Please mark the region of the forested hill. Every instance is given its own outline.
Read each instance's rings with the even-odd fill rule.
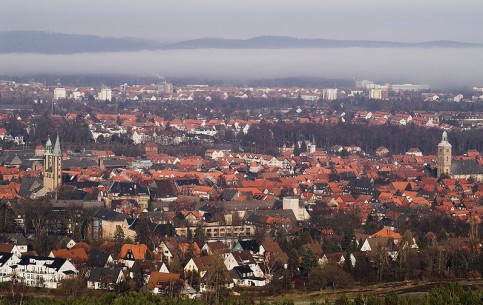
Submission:
[[[315,139],[318,147],[327,148],[337,145],[344,146],[357,146],[369,153],[374,153],[377,148],[381,146],[387,147],[392,154],[403,154],[411,148],[418,148],[426,155],[436,153],[437,146],[441,139],[442,130],[434,128],[425,128],[414,126],[400,126],[394,125],[374,126],[354,124],[348,124],[326,125],[311,123],[306,124],[281,122],[273,124],[262,122],[260,124],[251,127],[246,135],[241,135],[240,142],[242,146],[249,147],[257,153],[275,154],[280,143],[292,143],[296,140],[310,140]],[[483,151],[483,138],[480,130],[472,130],[468,131],[455,131],[450,133],[450,141],[453,145],[453,153],[458,154],[463,154],[470,150]]]
[[[92,35],[85,35],[65,34],[35,31],[11,31],[9,32],[0,32],[0,53],[28,53],[51,54],[71,54],[78,53],[101,52],[135,51],[156,49],[162,47],[162,44],[143,40],[128,38],[109,38]]]
[[[167,43],[149,40],[132,38],[121,38],[103,37],[92,35],[66,34],[37,31],[7,31],[0,33],[0,53],[28,53],[51,54],[67,54],[97,52],[113,52],[151,50],[194,49],[296,49],[319,48],[351,48],[355,47],[362,48],[483,48],[483,44],[441,40],[435,41],[408,43],[385,41],[356,40],[308,39],[280,36],[261,36],[248,39],[233,39],[205,38]]]

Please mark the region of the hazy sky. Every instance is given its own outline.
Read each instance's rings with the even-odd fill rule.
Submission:
[[[284,35],[309,38],[365,39],[372,40],[417,41],[444,39],[483,43],[481,32],[483,28],[483,0],[477,0],[76,0],[0,0],[0,31],[15,30],[38,30],[69,33],[94,34],[103,36],[138,37],[169,41],[205,37],[246,38],[262,35]]]

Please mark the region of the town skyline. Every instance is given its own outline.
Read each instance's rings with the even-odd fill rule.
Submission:
[[[458,305],[483,304],[483,35],[482,0],[343,0],[103,0],[0,0],[0,305],[116,305],[123,304],[166,305]]]

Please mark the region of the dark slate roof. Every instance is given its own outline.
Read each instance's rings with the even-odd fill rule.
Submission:
[[[237,266],[233,268],[240,274],[245,273],[253,273],[253,271],[250,267],[245,265],[240,265],[242,266]]]
[[[373,188],[374,186],[374,185],[370,178],[359,178],[361,179],[356,179],[350,180],[348,185],[352,187],[367,188]]]
[[[90,167],[97,167],[98,165],[96,161],[91,159],[81,159],[72,158],[64,160],[63,159],[62,165],[62,169],[67,170],[73,168],[82,168],[84,169]]]
[[[89,274],[88,281],[93,282],[100,282],[106,279],[110,281],[116,281],[121,271],[121,269],[117,268],[109,268],[99,267],[95,267],[91,269]]]
[[[43,182],[41,178],[29,178],[25,177],[21,179],[21,183],[19,193],[22,197],[29,198],[32,194],[32,193],[41,189],[43,184]]]
[[[128,166],[128,163],[123,159],[104,159],[102,162],[102,163],[104,167],[119,168],[124,168]]]
[[[37,261],[49,261],[52,263],[48,264],[45,264],[46,267],[52,268],[56,270],[57,271],[62,267],[67,260],[63,258],[52,258],[48,257],[32,256],[22,256],[21,261],[20,259],[19,265],[26,265],[24,266],[30,265],[34,265],[36,264],[31,262],[31,259]]]
[[[227,211],[244,211],[267,210],[274,209],[276,206],[276,200],[245,200],[243,201],[224,201],[219,203],[213,202],[207,203],[201,202],[197,203],[196,209],[201,211],[208,212],[213,214],[224,210]],[[282,206],[281,201],[280,203],[280,209]]]
[[[105,252],[93,250],[91,250],[88,255],[88,260],[87,265],[90,267],[103,267],[106,265],[108,260],[110,256],[110,254]]]
[[[260,247],[259,243],[255,240],[241,240],[243,241],[239,241],[240,246],[244,249],[242,250],[246,250],[254,252],[258,252]]]
[[[35,162],[37,162],[40,160],[30,159],[23,159],[20,166],[19,167],[20,169],[25,170],[32,169]]]
[[[27,245],[27,241],[25,237],[22,233],[4,233],[0,235],[0,242],[7,243],[13,243],[17,245]]]
[[[222,191],[221,195],[221,199],[224,201],[230,201],[238,194],[238,190],[234,189],[226,189]]]
[[[223,207],[219,206],[218,206],[207,204],[200,203],[204,205],[196,209],[200,210],[198,211],[202,211],[206,213],[215,214],[215,213],[223,211]]]
[[[109,193],[114,193],[119,195],[117,196],[128,196],[145,195],[149,195],[149,192],[148,187],[140,185],[140,184],[132,182],[121,182],[115,181],[117,182],[113,182],[109,190]]]
[[[451,174],[454,175],[478,175],[483,174],[483,169],[476,161],[472,160],[453,160],[451,166]]]
[[[160,171],[158,170],[163,170],[168,166],[165,164],[156,163],[158,164],[154,164],[148,169],[153,170],[155,170]]]
[[[130,229],[135,230],[136,230],[138,225],[140,224],[140,220],[137,218],[127,218],[126,220],[128,225]]]
[[[11,253],[0,252],[0,266],[2,266],[14,255]]]
[[[178,190],[176,186],[175,181],[170,179],[164,179],[160,180],[156,180],[155,183],[156,187],[155,189],[156,197],[161,198],[168,198],[177,197],[178,195]]]
[[[176,184],[179,186],[196,185],[200,185],[200,183],[198,179],[178,179],[180,180],[176,180]]]
[[[156,234],[163,237],[167,236],[171,236],[173,235],[175,231],[174,227],[170,224],[156,224],[154,228],[151,229],[152,233]]]
[[[24,157],[22,156],[17,155],[17,152],[10,152],[3,154],[0,158],[0,163],[3,163],[9,165],[18,165],[22,164],[22,160],[24,160]]]
[[[263,280],[263,278],[259,278],[254,276],[253,274],[253,270],[248,266],[243,266],[245,265],[241,266],[238,266],[234,267],[230,274],[233,279],[246,279],[259,280]]]
[[[101,208],[105,205],[102,201],[92,200],[52,200],[51,202],[53,207],[61,208],[61,207],[65,208],[70,207],[94,208]]]
[[[100,182],[85,180],[87,181],[77,182],[78,181],[70,182],[64,182],[63,184],[65,185],[72,186],[78,189],[89,188],[98,187],[100,184]]]
[[[122,221],[128,218],[126,214],[118,213],[112,210],[104,208],[100,208],[93,217],[96,218],[103,220],[110,221]]]
[[[0,156],[0,162],[5,162],[7,160],[11,160],[15,157],[17,156],[18,157],[22,160],[27,159],[43,159],[41,158],[35,157],[35,154],[33,150],[11,150],[9,151],[3,151]]]

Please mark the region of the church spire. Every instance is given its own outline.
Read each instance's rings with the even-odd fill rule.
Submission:
[[[47,155],[51,154],[52,150],[52,143],[50,137],[50,136],[49,134],[47,141],[46,140],[45,153],[43,154]]]
[[[442,135],[442,142],[448,142],[448,136],[446,131],[444,131]]]
[[[61,156],[62,153],[61,152],[59,136],[58,134],[56,140],[53,151],[53,153],[54,156]]]
[[[438,146],[440,147],[444,146],[445,147],[451,147],[451,145],[448,141],[448,136],[446,131],[444,131],[442,135],[442,140],[439,144]]]

